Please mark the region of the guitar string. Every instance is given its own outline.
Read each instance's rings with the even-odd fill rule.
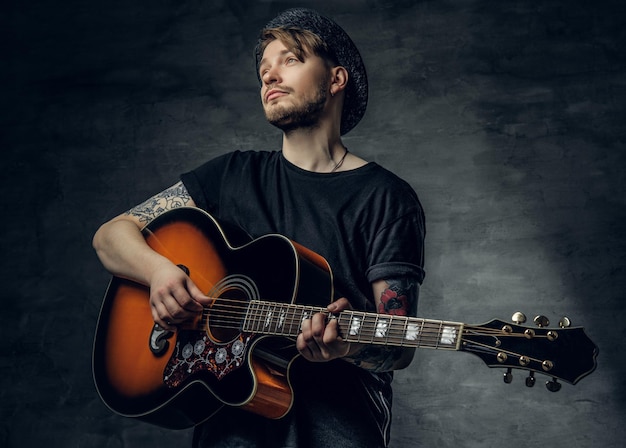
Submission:
[[[397,341],[392,345],[408,347],[417,347],[436,348],[446,350],[456,350],[456,344],[442,345],[440,339],[441,332],[439,331],[440,325],[433,322],[431,325],[431,332],[424,337],[423,333],[419,335],[417,340],[406,340],[404,332],[394,335],[388,335],[384,337],[375,337],[376,333],[375,328],[373,332],[361,331],[358,337],[346,338],[349,342],[360,342],[374,344],[387,344],[391,341]],[[471,340],[471,345],[467,345],[462,348],[466,351],[473,352],[480,352],[486,350],[501,353],[505,353],[510,356],[521,357],[525,355],[520,353]],[[264,334],[283,336],[296,336],[290,333],[275,332],[259,330]],[[510,334],[495,333],[483,334],[483,336],[501,336],[510,337],[515,335]],[[240,331],[240,327],[236,325],[223,325],[219,327]],[[540,363],[543,361],[533,357],[528,358],[536,363]],[[299,328],[300,320],[293,320],[292,324],[295,323]],[[484,349],[480,351],[476,346]],[[473,328],[480,329],[478,326]]]
[[[419,341],[423,341],[426,334],[430,339],[434,336],[438,338],[441,332],[443,321],[439,322],[416,318],[409,318],[402,316],[405,321],[404,328],[409,323],[404,319],[415,319],[414,323],[421,325],[418,335]],[[232,317],[239,317],[242,319],[250,313],[249,306],[252,303],[248,301],[241,301],[219,298],[214,298],[221,303],[230,300],[231,303],[238,303],[238,315],[233,313]],[[367,340],[370,334],[372,338],[377,334],[377,325],[366,322],[359,327],[359,339]],[[522,335],[510,334],[505,334],[493,329],[485,329],[481,327],[465,326],[465,328],[474,328],[474,332],[481,333],[485,336],[513,337]],[[171,255],[166,245],[162,244],[156,233],[149,229],[147,229],[154,242],[160,246],[159,248],[166,256]],[[329,313],[325,308],[311,307],[300,305],[287,304],[291,307],[304,311]],[[221,328],[228,329],[239,329],[240,325],[233,325],[228,318],[223,321]],[[200,323],[206,322],[211,312],[211,307],[205,307]],[[294,315],[289,321],[289,326],[291,329],[295,323],[298,329],[301,319],[295,319],[295,310]],[[252,313],[255,320],[262,321],[266,319],[266,315]],[[407,328],[394,330],[397,332],[402,332],[399,337],[404,337]],[[383,315],[385,319],[393,320],[393,316]],[[213,284],[201,275],[200,278],[209,284]],[[353,313],[361,317],[366,316],[357,311]],[[448,325],[456,326],[461,324],[452,323],[448,323]],[[386,338],[394,338],[388,332]],[[377,315],[376,319],[379,323],[381,318]],[[270,302],[256,302],[255,303],[267,304]],[[364,332],[369,332],[362,338]],[[283,304],[277,303],[278,307]],[[215,319],[210,320],[214,323]],[[387,329],[390,333],[392,330]]]
[[[203,322],[210,318],[211,328],[242,330],[238,319],[243,319],[249,316],[247,320],[252,322],[251,332],[284,336],[295,336],[292,331],[294,327],[299,330],[303,314],[307,312],[321,312],[331,314],[324,308],[300,305],[256,301],[252,302],[232,299],[216,298],[220,310],[214,310],[215,304],[211,307],[206,308],[203,313]],[[359,329],[359,334],[355,337],[349,337],[345,338],[353,341],[380,342],[396,341],[396,345],[420,345],[439,346],[439,348],[449,348],[441,345],[442,327],[451,325],[460,327],[460,324],[389,315],[369,315],[375,322],[363,322]],[[500,330],[466,325],[466,336],[470,329],[477,335],[496,337],[525,337],[515,333],[504,333]],[[406,339],[407,327],[408,322],[418,323],[421,327],[415,339]],[[279,317],[274,316],[276,308],[280,310],[284,305],[295,311],[285,313],[281,322]],[[348,310],[344,312],[362,317],[367,313],[357,311]],[[485,348],[501,351],[502,349],[472,342]],[[380,321],[385,321],[388,325],[382,329],[377,326]],[[229,308],[236,312],[225,312],[224,308]],[[251,305],[256,305],[257,309],[251,310]],[[277,331],[280,327],[290,329]],[[215,316],[211,315],[212,311],[216,311]],[[460,335],[454,334],[454,340]],[[393,322],[399,318],[401,322]],[[266,329],[274,327],[274,331]],[[267,309],[258,309],[259,306]]]
[[[303,305],[284,304],[269,302],[251,302],[219,298],[221,309],[216,310],[211,307],[205,308],[204,313],[204,321],[213,313],[222,318],[221,322],[228,322],[229,326],[233,328],[238,328],[238,325],[233,325],[234,319],[244,319],[247,315],[249,321],[268,321],[268,312],[272,314],[269,319],[271,323],[276,324],[280,320],[272,315],[276,311],[267,309],[263,310],[250,310],[250,304],[258,304],[280,309],[281,305],[285,305],[292,309],[297,309],[303,314],[308,311],[313,312],[321,312],[327,314],[332,314],[324,308],[314,307]],[[435,321],[413,317],[379,314],[362,312],[358,311],[347,310],[343,312],[353,314],[360,318],[366,315],[375,320],[382,321],[390,321],[390,325],[401,326],[395,330],[406,332],[406,330],[402,323],[394,322],[394,319],[400,319],[409,323],[418,323],[425,329],[436,329],[436,334],[441,332],[440,326],[459,326],[464,324],[441,321]],[[486,327],[478,327],[470,325],[463,325],[466,330],[470,329],[483,335],[516,336],[522,337],[524,335],[514,333],[508,334],[499,329],[494,329]],[[292,313],[287,312],[283,317],[283,322],[299,322],[304,316],[295,316],[297,310]],[[236,305],[224,306],[222,302],[228,302],[233,303]],[[223,308],[229,308],[235,312],[225,312]],[[376,329],[376,322],[371,324],[371,328]],[[218,322],[215,316],[211,318],[212,322]],[[364,325],[368,325],[367,321]]]
[[[239,316],[233,314],[233,317],[239,317],[243,319],[249,311],[249,301],[241,301],[219,298],[214,298],[221,303],[228,301],[239,304]],[[171,259],[174,259],[166,245],[161,242],[158,235],[150,229],[147,229],[152,241],[158,245],[161,253]],[[324,312],[329,313],[324,308],[310,307],[302,305],[290,305],[290,306],[313,312]],[[425,334],[432,330],[426,326],[430,324],[425,320],[418,321],[421,326],[421,330],[419,336],[422,340]],[[205,307],[200,323],[206,322],[211,311],[211,307]],[[375,327],[368,328],[369,323],[365,321],[365,326],[360,328],[360,336],[365,331],[369,331],[375,334]],[[297,322],[293,316],[289,323],[290,328]],[[201,274],[199,277],[208,284],[213,284]],[[266,317],[262,315],[256,315],[252,318],[261,320]],[[233,329],[238,329],[238,325],[233,325],[229,322],[227,324]],[[433,334],[437,335],[441,332],[439,327]],[[434,325],[439,325],[439,323],[434,323]],[[364,339],[368,338],[367,334]],[[279,302],[277,305],[281,305]]]
[[[265,321],[270,311],[273,315],[275,311],[266,308],[261,310],[250,310],[250,305],[258,305],[280,309],[284,306],[304,312],[321,312],[328,315],[332,314],[326,308],[304,305],[290,304],[286,304],[275,302],[247,301],[232,299],[217,298],[216,300],[220,302],[219,306],[221,309],[215,309],[215,305],[207,307],[203,310],[203,317],[206,319],[209,315],[214,314],[240,319],[251,316],[248,320],[261,320]],[[406,316],[371,313],[351,310],[346,310],[341,313],[348,314],[352,314],[358,317],[370,317],[374,319],[385,320],[401,319],[407,321],[421,324],[425,327],[429,325],[433,327],[438,327],[443,324],[445,326],[459,326],[463,324],[464,328],[482,332],[484,334],[496,334],[506,336],[509,334],[503,334],[501,329],[495,329],[451,322],[432,320]],[[222,309],[228,308],[235,311],[227,313]],[[285,318],[293,319],[296,316],[289,316]],[[235,305],[230,305],[224,306],[224,303],[230,303]],[[274,316],[271,321],[277,320]],[[286,315],[290,314],[288,310]],[[516,335],[512,333],[511,336]]]
[[[526,355],[509,350],[499,348],[497,351],[500,352],[516,357],[527,356],[529,360],[533,361],[537,363],[541,363],[543,361],[541,360],[533,357],[529,357]],[[473,341],[473,345],[474,344],[480,347],[490,349],[494,349],[491,346]],[[474,351],[479,351],[477,350],[471,350]]]

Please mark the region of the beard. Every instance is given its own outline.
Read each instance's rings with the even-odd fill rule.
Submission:
[[[322,115],[327,98],[328,86],[328,82],[323,82],[311,96],[303,98],[299,103],[286,105],[278,104],[269,109],[265,108],[265,114],[269,123],[287,133],[299,129],[312,129],[317,126]]]

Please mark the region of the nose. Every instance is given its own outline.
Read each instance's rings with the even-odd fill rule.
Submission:
[[[266,69],[262,75],[262,79],[264,84],[267,85],[275,84],[280,82],[280,73],[279,69],[275,66],[271,66],[267,68]]]

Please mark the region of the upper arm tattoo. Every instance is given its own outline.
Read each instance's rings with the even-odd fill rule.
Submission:
[[[415,279],[407,277],[397,277],[384,279],[384,288],[380,294],[377,311],[381,314],[385,314],[394,316],[408,316],[412,317],[416,316],[419,291],[419,284]],[[398,347],[382,345],[366,345],[356,354],[346,359],[357,365],[367,370],[379,372],[393,370],[397,365],[396,363],[402,359],[405,355],[403,347]]]
[[[404,316],[414,316],[416,315],[419,286],[415,279],[404,277],[393,278],[385,279],[386,286],[381,295],[377,311],[382,314],[386,314]]]
[[[179,182],[167,189],[155,195],[149,199],[126,212],[126,215],[135,216],[139,221],[147,224],[158,216],[167,211],[176,208],[185,206],[191,201],[191,197],[182,181]]]

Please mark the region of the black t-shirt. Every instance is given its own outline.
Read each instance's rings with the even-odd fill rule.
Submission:
[[[416,193],[407,183],[374,162],[354,170],[332,173],[315,173],[303,170],[287,161],[280,152],[241,152],[237,151],[216,158],[180,177],[197,205],[219,219],[239,226],[254,238],[270,233],[280,233],[318,253],[328,260],[335,278],[336,298],[346,296],[355,309],[374,311],[371,283],[376,280],[400,275],[413,277],[420,285],[424,277],[423,263],[424,215]]]
[[[424,215],[416,194],[407,183],[373,162],[355,170],[325,174],[305,171],[287,161],[281,152],[242,152],[236,151],[216,158],[180,177],[195,203],[221,221],[235,224],[254,238],[271,233],[279,233],[325,257],[331,266],[337,298],[345,295],[355,309],[371,311],[375,308],[371,281],[401,275],[410,277],[421,284],[424,277],[423,263]],[[211,419],[208,424],[197,426],[193,444],[198,447],[239,446],[295,446],[297,439],[306,440],[305,446],[339,446],[372,447],[387,446],[391,418],[392,372],[372,373],[340,360],[323,363],[308,363],[299,358],[292,367],[292,384],[296,393],[293,410],[282,420],[260,420],[253,414],[227,407]],[[331,298],[320,298],[320,305],[325,306]]]

